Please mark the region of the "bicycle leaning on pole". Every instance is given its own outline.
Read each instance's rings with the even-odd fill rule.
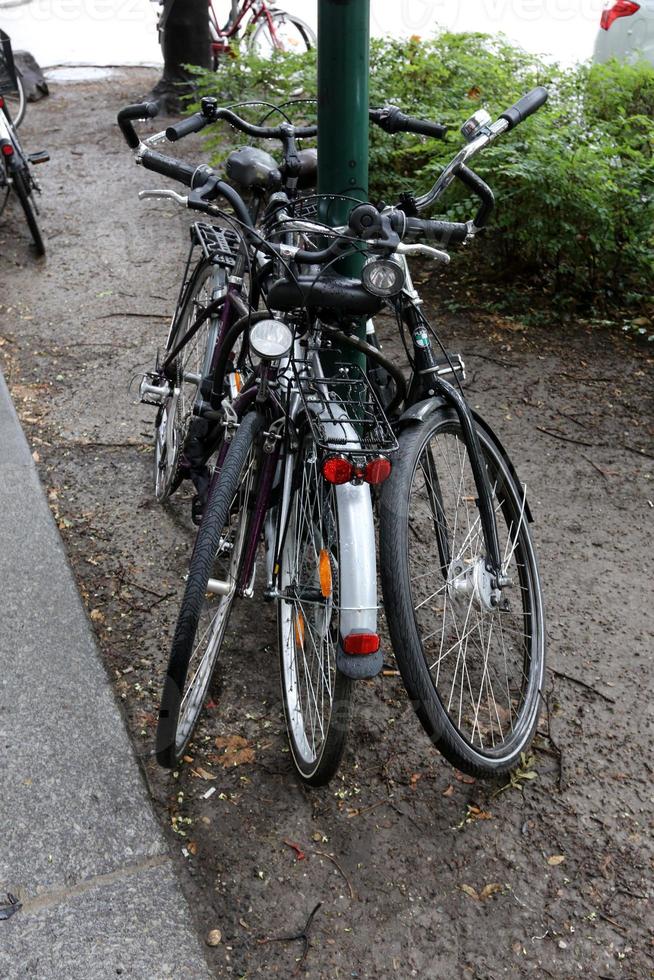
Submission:
[[[147,105],[129,107],[118,115],[124,133],[142,165],[190,186],[188,196],[165,190],[154,193],[233,226],[250,275],[250,296],[267,308],[255,314],[253,304],[219,337],[199,386],[206,396],[199,410],[207,425],[200,455],[215,464],[173,641],[159,719],[156,754],[164,766],[176,765],[197,725],[236,597],[252,598],[257,587],[256,564],[260,537],[265,543],[263,599],[277,603],[281,682],[289,742],[297,771],[306,784],[323,784],[335,773],[345,745],[355,679],[375,675],[381,667],[372,486],[380,485],[379,526],[382,588],[388,626],[401,675],[418,716],[434,743],[455,766],[479,776],[492,776],[515,767],[533,735],[538,721],[545,657],[543,605],[526,496],[510,458],[490,428],[467,404],[461,385],[464,375],[462,358],[433,348],[440,343],[424,314],[406,260],[415,253],[447,264],[447,246],[468,242],[487,222],[495,202],[491,189],[467,165],[474,155],[541,107],[548,94],[539,87],[495,120],[478,112],[462,128],[467,142],[425,196],[404,196],[399,206],[381,209],[353,201],[347,225],[332,229],[325,221],[333,198],[294,197],[285,192],[272,195],[258,229],[240,196],[208,168],[193,168],[151,150],[135,133],[131,120],[154,114]],[[410,365],[409,379],[372,344],[360,340],[352,330],[362,317],[371,318],[386,306],[395,315]],[[462,223],[419,219],[458,177],[482,202],[474,219]],[[417,132],[437,138],[445,132],[438,124],[405,116],[395,106],[371,111],[371,120],[390,132]],[[359,251],[367,256],[360,278],[344,277],[333,268],[340,258]],[[204,109],[180,125],[185,133],[200,129],[225,114]],[[349,348],[364,355],[364,367],[334,358],[334,348]],[[252,136],[268,136],[232,114],[229,121]],[[237,360],[243,381],[236,392],[228,381]],[[221,196],[234,207],[229,216],[216,202]],[[171,380],[160,377],[162,397]]]

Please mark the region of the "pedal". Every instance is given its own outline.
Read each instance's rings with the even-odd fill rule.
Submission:
[[[149,372],[144,375],[139,387],[139,395],[141,403],[156,406],[160,406],[170,394],[170,387],[168,383],[162,380],[161,376],[157,374]]]
[[[47,151],[38,151],[28,154],[27,158],[29,163],[32,165],[36,165],[44,163],[49,162],[50,156]]]
[[[436,359],[433,367],[424,370],[419,373],[422,375],[434,374],[446,380],[453,380],[454,378],[461,383],[466,380],[465,368],[465,364],[461,355],[448,352],[447,357],[443,357]]]

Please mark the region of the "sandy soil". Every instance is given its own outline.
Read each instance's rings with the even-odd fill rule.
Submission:
[[[160,203],[138,204],[136,190],[166,182],[135,168],[114,124],[116,109],[146,92],[153,77],[141,69],[98,83],[53,87],[52,98],[29,109],[23,132],[27,149],[49,148],[53,160],[40,170],[48,258],[35,260],[17,210],[10,207],[0,219],[0,356],[105,660],[202,935],[219,928],[223,941],[206,953],[216,976],[289,976],[297,969],[314,978],[415,976],[432,978],[571,977],[640,978],[653,975],[651,892],[652,855],[651,668],[652,642],[651,529],[654,514],[652,352],[601,328],[532,328],[484,314],[463,319],[439,315],[436,295],[429,301],[449,349],[463,351],[470,370],[469,397],[499,430],[529,488],[549,614],[548,711],[531,755],[511,783],[484,785],[462,777],[442,760],[424,736],[394,675],[360,685],[350,746],[339,777],[326,789],[307,792],[294,780],[283,735],[272,611],[258,604],[242,606],[232,624],[236,643],[223,664],[190,762],[176,777],[158,769],[151,756],[159,691],[192,541],[189,500],[182,496],[166,509],[154,504],[150,488],[152,410],[137,403],[134,381],[163,342],[188,241],[189,215]],[[306,959],[300,934],[317,903]],[[184,149],[189,158],[202,158],[195,136]]]

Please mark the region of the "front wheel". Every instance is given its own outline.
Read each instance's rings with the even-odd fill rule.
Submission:
[[[289,456],[287,466],[293,467],[293,489],[280,563],[280,584],[283,597],[278,604],[278,625],[281,683],[286,724],[292,756],[298,775],[305,784],[316,786],[325,785],[337,771],[345,747],[352,710],[353,685],[351,680],[336,669],[336,656],[339,636],[341,592],[338,505],[337,489],[322,478],[316,445],[308,431],[302,440],[296,459]]]
[[[250,414],[243,419],[230,446],[211,494],[198,532],[190,564],[187,582],[177,622],[161,701],[156,741],[157,761],[167,769],[175,767],[183,755],[197,724],[211,681],[225,636],[230,615],[237,591],[242,558],[247,541],[251,508],[259,461],[258,436],[263,427],[263,420],[258,414]]]
[[[269,58],[276,51],[296,53],[302,53],[311,49],[316,46],[316,36],[309,26],[299,18],[280,10],[270,11],[270,22],[264,16],[252,34],[248,46],[250,53],[262,58]]]
[[[37,217],[37,210],[34,202],[29,172],[25,171],[16,171],[13,175],[13,188],[24,212],[33,241],[36,254],[42,257],[45,253],[45,247]]]
[[[454,412],[439,411],[422,423],[403,431],[390,479],[384,484],[381,501],[380,540],[382,582],[389,631],[403,681],[422,725],[438,749],[456,767],[477,777],[493,777],[514,768],[533,737],[538,722],[545,663],[545,629],[542,596],[536,559],[526,517],[524,496],[501,449],[482,425],[477,430],[494,500],[502,560],[502,580],[506,583],[498,595],[486,564],[485,547],[475,484],[460,424]]]
[[[18,129],[25,116],[26,104],[26,98],[21,73],[16,69],[16,90],[4,94],[4,99],[9,111],[9,112],[14,129]]]

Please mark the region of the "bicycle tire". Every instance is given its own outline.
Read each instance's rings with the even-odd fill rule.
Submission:
[[[168,373],[173,388],[163,404],[158,409],[154,424],[153,480],[155,497],[162,504],[175,493],[186,475],[180,462],[192,417],[193,402],[197,393],[197,387],[183,380],[183,374],[189,366],[195,369],[191,373],[203,373],[208,362],[207,347],[218,328],[211,319],[199,328],[198,332],[182,350]],[[182,338],[193,313],[193,308],[211,276],[220,276],[225,271],[202,258],[197,264],[191,276],[175,328],[168,341],[167,350],[173,350],[178,341]]]
[[[308,51],[316,46],[316,36],[310,27],[303,21],[294,15],[289,14],[281,10],[270,11],[271,18],[275,26],[287,22],[293,26],[297,32],[300,40],[304,46],[304,50]],[[270,48],[271,54],[275,49],[269,30],[268,21],[264,18],[251,35],[248,44],[248,50],[250,54],[257,54],[257,45],[267,35],[266,46]]]
[[[537,563],[525,513],[524,496],[501,449],[484,426],[477,425],[479,440],[493,490],[505,570],[513,583],[502,591],[501,607],[491,608],[472,585],[484,548],[476,493],[458,417],[446,408],[401,433],[399,450],[381,496],[380,521],[381,576],[387,622],[400,673],[419,720],[436,747],[457,768],[476,777],[491,778],[515,768],[529,744],[538,724],[545,664],[545,622]],[[416,535],[420,547],[411,548],[410,535]]]
[[[9,108],[9,111],[14,129],[18,129],[24,118],[26,110],[26,100],[23,81],[20,72],[16,68],[16,80],[17,84],[16,93],[5,93],[4,98]]]
[[[253,412],[243,419],[230,446],[211,494],[196,538],[183,597],[173,639],[161,701],[156,738],[156,758],[163,768],[175,768],[183,755],[196,727],[220,653],[236,593],[241,561],[249,524],[248,503],[256,470],[257,438],[264,425],[263,417]],[[227,576],[232,590],[227,594],[208,598],[207,585],[217,565],[224,582]],[[199,650],[199,662],[187,687],[188,668]],[[200,626],[207,624],[196,643]]]
[[[25,174],[16,170],[13,174],[13,188],[25,215],[36,253],[40,256],[45,255],[45,246],[36,215],[37,213],[33,202],[31,190],[29,186],[29,174],[26,179]]]
[[[337,772],[345,748],[352,712],[354,690],[352,680],[336,669],[336,648],[339,641],[339,620],[338,609],[340,602],[338,497],[334,486],[327,483],[320,474],[315,444],[308,427],[301,437],[297,460],[289,458],[287,465],[295,466],[294,487],[280,560],[281,591],[301,593],[305,598],[308,591],[321,592],[325,604],[299,597],[289,601],[281,599],[278,604],[278,640],[281,687],[288,741],[297,774],[305,785],[320,786],[327,784]],[[312,746],[307,734],[304,707],[310,708],[312,694],[317,714],[327,686],[328,714],[320,723],[323,736],[322,743],[316,748],[315,726],[311,734]],[[312,651],[306,641],[306,632],[310,633]],[[301,690],[303,674],[306,691]]]

